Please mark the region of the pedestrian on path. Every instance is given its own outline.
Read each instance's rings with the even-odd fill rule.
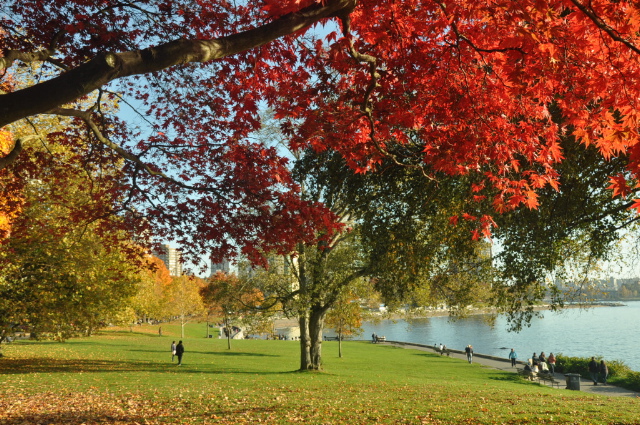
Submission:
[[[550,353],[550,354],[547,360],[551,373],[553,374],[555,373],[555,369],[556,359],[553,353]]]
[[[171,347],[172,359],[172,364],[174,360],[174,358],[176,355],[176,345],[175,341],[172,341]]]
[[[508,357],[511,361],[511,366],[514,367],[516,366],[517,354],[513,348],[512,348],[510,352]]]
[[[471,345],[468,345],[465,349],[465,354],[466,352],[468,362],[471,364],[473,359],[473,349]]]
[[[604,360],[601,360],[599,367],[599,372],[600,378],[605,385],[607,384],[608,370],[608,368]]]
[[[184,347],[182,341],[179,341],[179,342],[176,347],[176,354],[178,358],[178,366],[181,366],[182,359],[185,349],[184,351]]]
[[[592,357],[588,367],[589,367],[589,371],[591,378],[594,383],[594,385],[597,385],[599,369],[599,366],[597,362],[594,357]]]

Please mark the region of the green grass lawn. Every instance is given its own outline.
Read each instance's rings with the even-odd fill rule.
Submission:
[[[361,342],[343,342],[343,358],[338,358],[338,342],[323,342],[324,372],[295,372],[299,364],[299,343],[290,341],[233,340],[229,351],[226,340],[205,338],[205,324],[188,325],[184,342],[186,351],[181,368],[171,362],[170,343],[180,339],[178,326],[163,325],[163,336],[158,336],[157,327],[136,327],[133,331],[105,331],[94,337],[70,340],[64,343],[19,341],[6,346],[0,364],[0,424],[169,424],[216,423],[395,424],[515,423],[632,424],[640,422],[640,400],[587,395],[580,392],[545,387],[518,379],[514,374],[490,369],[430,353]]]

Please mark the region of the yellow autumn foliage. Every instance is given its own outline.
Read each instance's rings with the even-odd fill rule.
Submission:
[[[21,210],[20,206],[22,203],[18,194],[16,193],[6,192],[4,185],[0,185],[0,241],[5,238],[10,234],[12,220],[19,214]],[[10,153],[13,148],[14,143],[13,136],[9,131],[0,130],[0,157],[4,157]],[[8,176],[0,176],[0,178],[12,178]]]
[[[5,157],[10,153],[13,148],[13,143],[14,143],[12,134],[8,131],[0,130],[0,157]]]

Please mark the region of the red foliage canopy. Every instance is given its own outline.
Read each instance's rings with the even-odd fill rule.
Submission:
[[[259,248],[288,250],[293,242],[309,236],[309,229],[332,228],[333,218],[319,207],[300,202],[284,161],[275,150],[250,142],[248,136],[261,125],[257,114],[264,106],[274,109],[293,148],[337,149],[357,171],[370,171],[386,157],[403,166],[422,167],[426,175],[480,173],[486,182],[473,188],[473,197],[498,189],[494,201],[497,212],[537,203],[536,189],[555,182],[554,164],[563,159],[557,135],[572,130],[583,144],[595,144],[605,156],[630,155],[629,176],[612,178],[612,188],[619,194],[629,193],[626,185],[640,174],[637,101],[640,97],[639,10],[636,2],[599,0],[442,1],[412,0],[248,0],[243,2],[180,0],[122,2],[113,0],[6,0],[3,7],[0,67],[10,72],[25,63],[42,62],[47,73],[35,84],[0,95],[0,127],[30,116],[49,113],[76,116],[86,125],[93,122],[91,144],[76,140],[80,161],[98,161],[102,155],[123,157],[126,178],[112,198],[133,216],[147,218],[161,237],[174,238],[194,253],[211,251],[220,256],[232,249],[231,239],[252,256]],[[109,116],[97,107],[83,110],[74,102],[97,92],[102,98],[128,99],[146,121]],[[556,102],[566,118],[561,127],[551,121],[547,107]],[[318,40],[309,29],[328,35]],[[18,160],[12,166],[27,166]]]

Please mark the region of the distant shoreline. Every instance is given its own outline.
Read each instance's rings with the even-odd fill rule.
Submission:
[[[396,320],[408,318],[420,318],[439,317],[450,316],[450,310],[446,309],[439,309],[437,310],[426,310],[419,313],[401,314],[403,313],[391,313],[389,314],[381,313],[378,318],[385,319]],[[556,310],[560,311],[566,309],[585,309],[597,307],[622,307],[626,305],[621,302],[597,301],[599,302],[572,304],[567,304],[563,307]],[[485,308],[473,308],[465,311],[466,315],[475,315],[498,314],[497,308],[492,307]],[[547,303],[532,307],[534,311],[550,311],[552,306]]]
[[[396,312],[394,313],[374,313],[377,320],[395,320],[412,319],[436,317],[445,317],[450,315],[450,310],[446,309],[438,309],[436,310],[423,310],[423,312],[406,314]],[[602,307],[622,307],[626,305],[621,302],[598,301],[592,303],[568,304],[558,310],[571,309]],[[486,308],[468,309],[465,313],[470,316],[477,315],[498,314],[497,310],[491,306]],[[298,327],[298,319],[276,319],[274,322],[276,328]],[[552,309],[548,303],[532,307],[534,311],[548,311]]]

